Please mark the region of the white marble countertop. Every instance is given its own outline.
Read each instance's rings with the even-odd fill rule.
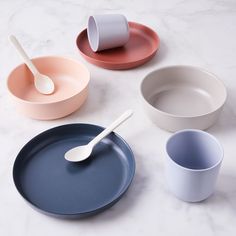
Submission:
[[[209,236],[222,235],[232,236],[236,235],[236,85],[236,0],[138,0],[134,1],[108,0],[93,1],[83,0],[50,0],[44,1],[22,0],[0,1],[0,139],[1,150],[0,167],[0,236],[16,235],[20,236],[63,235],[71,236],[76,235],[94,235],[99,236],[114,235],[131,235],[135,236],[148,235],[205,235]],[[12,167],[16,156],[22,146],[34,136],[47,129],[59,125],[74,122],[83,122],[94,123],[105,126],[109,123],[127,108],[132,108],[135,112],[132,122],[119,128],[117,132],[125,138],[132,148],[135,154],[137,166],[136,175],[133,183],[126,195],[118,203],[108,210],[94,217],[76,221],[65,221],[43,215],[30,208],[22,199],[15,189],[12,178]],[[160,129],[151,123],[144,113],[140,103],[139,86],[142,79],[147,73],[154,69],[173,64],[188,64],[203,67],[217,74],[226,85],[228,90],[228,101],[218,123],[208,131],[220,140],[225,150],[225,156],[215,194],[206,201],[196,204],[189,204],[178,200],[170,194],[166,186],[164,176],[165,143],[170,134]],[[8,97],[6,89],[6,78],[11,69],[21,61],[6,38],[11,33],[16,34],[31,56],[50,55],[65,55],[79,60],[86,64],[91,72],[90,96],[82,109],[68,117],[59,120],[47,122],[32,120],[17,114]],[[88,16],[94,13],[123,13],[130,20],[146,24],[158,32],[161,39],[161,47],[157,56],[150,62],[136,69],[124,71],[111,71],[99,68],[89,64],[81,58],[75,44],[76,35],[85,27]]]

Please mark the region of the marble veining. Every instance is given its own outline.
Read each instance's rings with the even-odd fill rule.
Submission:
[[[236,137],[236,53],[236,0],[230,0],[145,0],[132,0],[128,1],[112,0],[89,1],[85,0],[50,0],[46,1],[22,0],[0,1],[0,110],[0,143],[1,147],[0,170],[0,235],[8,236],[55,235],[82,235],[86,236],[127,235],[137,236],[146,235],[183,235],[232,236],[236,235],[236,163],[235,159],[236,147],[235,143]],[[24,202],[16,191],[12,179],[12,167],[15,157],[21,148],[27,141],[40,132],[49,128],[66,123],[83,122],[94,123],[105,126],[109,123],[127,108],[132,108],[135,113],[130,122],[117,129],[118,133],[127,140],[135,154],[137,165],[136,175],[133,183],[125,197],[112,208],[97,216],[79,221],[65,221],[52,218],[41,214],[33,210]],[[220,140],[225,150],[225,156],[215,194],[210,198],[202,203],[192,204],[181,202],[171,195],[166,187],[164,175],[165,143],[170,134],[153,125],[144,113],[140,101],[139,86],[142,79],[147,73],[154,69],[173,64],[188,64],[203,67],[218,75],[225,84],[228,90],[228,100],[219,122],[208,131]],[[6,90],[6,78],[12,68],[22,62],[8,41],[7,37],[10,33],[14,33],[24,46],[31,57],[46,55],[64,55],[83,61],[91,71],[90,97],[81,109],[70,116],[59,120],[42,122],[29,119],[18,114],[11,103]],[[85,62],[78,52],[75,42],[77,34],[86,27],[88,16],[95,13],[124,13],[130,21],[136,21],[148,25],[158,32],[161,39],[161,46],[158,55],[151,61],[145,65],[132,70],[120,71],[111,71],[98,68]]]

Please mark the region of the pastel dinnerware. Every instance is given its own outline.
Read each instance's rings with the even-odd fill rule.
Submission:
[[[103,68],[114,70],[128,69],[136,67],[141,65],[153,58],[160,46],[160,41],[157,33],[150,28],[144,25],[133,22],[129,22],[129,34],[130,34],[128,42],[122,47],[110,49],[95,53],[91,48],[89,44],[88,37],[86,28],[78,35],[76,43],[79,50],[82,56],[88,61],[93,64]]]
[[[27,116],[35,119],[48,120],[60,118],[68,115],[75,111],[83,104],[87,97],[88,93],[88,86],[90,78],[90,74],[87,68],[79,62],[68,58],[52,56],[42,57],[32,59],[32,61],[41,73],[46,74],[54,80],[55,88],[54,93],[49,96],[39,93],[34,86],[34,79],[32,74],[25,64],[22,64],[16,67],[10,74],[7,81],[8,90],[12,96],[18,111]]]
[[[13,177],[16,188],[20,194],[32,207],[41,212],[56,217],[71,219],[91,216],[103,211],[113,205],[124,195],[131,183],[135,173],[135,160],[132,151],[129,146],[120,136],[113,132],[96,145],[90,158],[80,163],[74,163],[66,161],[63,155],[70,149],[77,146],[86,144],[104,130],[102,127],[90,124],[70,124],[53,128],[45,131],[35,137],[26,144],[19,153],[16,158],[13,169]]]
[[[131,117],[133,113],[132,110],[129,110],[124,113],[118,118],[109,126],[95,137],[87,144],[85,145],[81,145],[77,147],[75,147],[69,150],[65,153],[65,159],[71,162],[78,162],[83,161],[90,157],[93,150],[96,145],[103,139],[110,134],[113,130],[119,126],[129,118]]]
[[[88,22],[88,37],[90,45],[90,46],[94,52],[95,52],[107,49],[119,47],[124,45],[128,42],[129,38],[129,26],[126,17],[120,14],[105,14],[103,15],[98,15],[90,16]]]
[[[54,92],[55,87],[52,79],[45,75],[41,74],[38,70],[34,65],[22,47],[18,41],[15,36],[11,35],[10,34],[9,39],[14,46],[17,51],[22,58],[29,69],[34,76],[34,83],[35,87],[40,93],[48,95]]]
[[[222,82],[213,74],[201,68],[190,66],[169,66],[153,71],[145,77],[141,84],[141,92],[144,108],[151,120],[161,128],[173,132],[183,129],[191,128],[204,130],[213,125],[217,120],[225,103],[227,95],[226,89]]]
[[[168,185],[170,190],[175,196],[184,201],[191,202],[199,202],[209,197],[213,193],[223,157],[223,149],[217,139],[213,136],[201,130],[188,130],[180,131],[171,136],[166,145],[167,156],[166,163],[166,176]]]

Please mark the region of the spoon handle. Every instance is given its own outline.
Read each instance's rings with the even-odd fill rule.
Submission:
[[[28,67],[34,76],[35,75],[39,73],[37,69],[32,62],[22,47],[19,42],[14,35],[10,35],[9,38],[10,42],[14,45],[15,49],[17,50],[19,54],[22,58],[25,63]]]
[[[93,147],[105,137],[108,135],[116,128],[129,118],[133,113],[133,111],[132,110],[128,110],[124,113],[116,120],[109,126],[103,131],[98,135],[91,141],[90,141],[89,145],[91,145]]]

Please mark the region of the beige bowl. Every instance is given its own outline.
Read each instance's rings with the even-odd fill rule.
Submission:
[[[147,75],[142,82],[141,87],[141,92],[145,109],[152,121],[157,124],[161,128],[173,132],[183,129],[198,129],[205,130],[216,122],[225,103],[227,95],[226,89],[222,82],[214,75],[202,69],[191,66],[171,66],[169,67],[161,68]]]
[[[16,67],[10,74],[7,81],[8,90],[12,96],[16,106],[19,112],[31,118],[43,120],[48,120],[60,118],[68,115],[75,111],[83,104],[87,97],[88,93],[88,86],[90,79],[90,74],[87,68],[79,62],[68,58],[52,56],[43,57],[32,59],[33,62],[41,73],[49,76],[53,81],[55,85],[55,90],[53,94],[47,95],[40,94],[35,88],[33,81],[33,76],[25,64],[22,64]]]

